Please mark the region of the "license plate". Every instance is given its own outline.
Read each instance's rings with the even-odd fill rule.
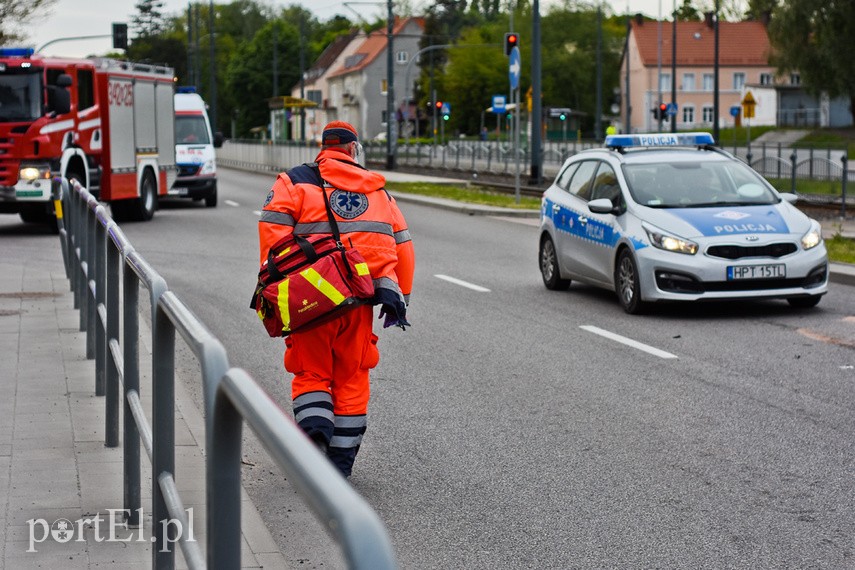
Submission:
[[[739,266],[727,266],[727,279],[730,280],[771,279],[786,278],[786,268],[784,264],[765,264],[763,265]]]

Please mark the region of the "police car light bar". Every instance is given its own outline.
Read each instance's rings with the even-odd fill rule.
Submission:
[[[621,135],[610,135],[605,138],[605,146],[609,148],[648,147],[689,146],[694,146],[715,145],[714,139],[710,133],[700,132],[688,132],[690,133],[668,134],[655,133],[645,134]]]
[[[34,53],[34,48],[0,48],[0,57],[31,57]]]

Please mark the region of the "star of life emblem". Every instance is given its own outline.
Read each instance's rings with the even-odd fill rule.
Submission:
[[[728,210],[714,215],[714,217],[727,219],[732,220],[739,220],[750,216],[750,214],[742,212],[732,211]]]
[[[67,519],[57,519],[51,526],[51,535],[56,542],[63,543],[70,541],[74,536],[74,530],[73,523]]]
[[[340,190],[335,190],[330,196],[330,204],[332,209],[336,214],[345,219],[352,219],[357,217],[363,213],[368,209],[368,199],[365,194]]]

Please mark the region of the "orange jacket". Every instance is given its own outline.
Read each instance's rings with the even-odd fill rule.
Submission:
[[[336,148],[321,150],[316,159],[322,178],[327,185],[326,191],[344,243],[348,247],[355,247],[366,260],[376,289],[388,289],[402,296],[408,303],[413,281],[415,259],[413,246],[406,222],[393,197],[385,191],[385,177],[365,169],[353,161],[349,154]],[[293,232],[302,235],[331,232],[327,214],[315,171],[307,166],[301,165],[278,175],[264,205],[259,223],[260,258],[263,264],[271,246]]]

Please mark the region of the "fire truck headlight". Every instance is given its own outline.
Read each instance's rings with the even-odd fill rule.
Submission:
[[[49,179],[51,175],[49,168],[45,166],[22,166],[19,171],[19,180],[32,181],[39,179]]]

